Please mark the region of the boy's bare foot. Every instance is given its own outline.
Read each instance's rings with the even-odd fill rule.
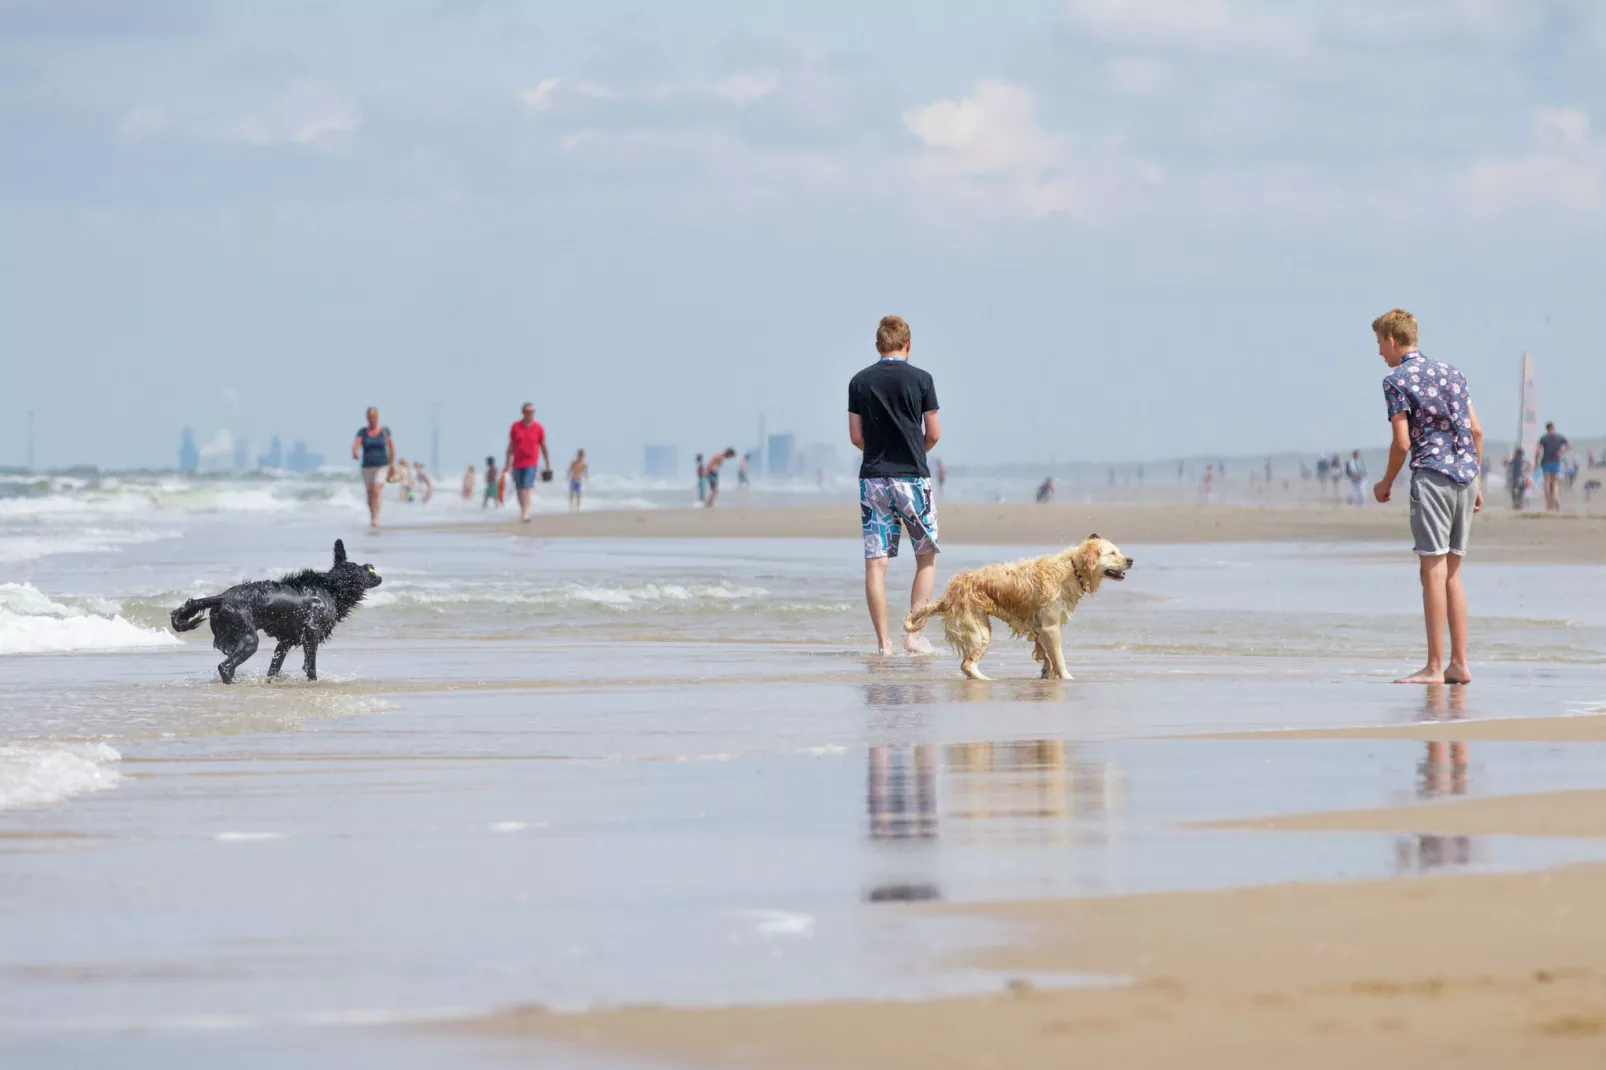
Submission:
[[[880,655],[886,657],[890,657],[895,655],[895,651],[889,641],[889,643],[880,647],[877,652]]]
[[[1447,674],[1441,670],[1437,670],[1430,667],[1424,667],[1423,669],[1409,676],[1393,681],[1399,684],[1424,684],[1443,683],[1447,682]]]
[[[1466,665],[1452,662],[1448,669],[1443,673],[1443,681],[1447,684],[1465,684],[1470,683],[1471,679],[1470,671]]]
[[[916,635],[908,635],[905,641],[905,652],[914,655],[929,655],[934,654],[934,649],[929,640],[922,636]]]

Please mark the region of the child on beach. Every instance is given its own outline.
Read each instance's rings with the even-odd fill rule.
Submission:
[[[482,509],[487,508],[494,503],[500,508],[501,498],[499,491],[498,470],[493,456],[488,456],[486,462],[485,483],[482,504]]]
[[[1382,386],[1393,433],[1386,472],[1373,491],[1378,502],[1389,502],[1392,484],[1408,458],[1411,466],[1410,521],[1419,563],[1427,641],[1427,660],[1424,668],[1396,683],[1469,683],[1467,652],[1467,601],[1460,571],[1469,540],[1472,517],[1484,504],[1479,483],[1484,438],[1463,373],[1445,362],[1427,359],[1417,348],[1418,324],[1411,314],[1397,307],[1372,321],[1380,354],[1391,369]],[[1443,643],[1447,624],[1452,645],[1448,665],[1444,663]]]
[[[581,506],[582,482],[588,479],[588,465],[585,459],[585,449],[578,449],[576,458],[572,461],[568,469],[567,475],[569,487],[569,503],[571,511],[578,511]]]

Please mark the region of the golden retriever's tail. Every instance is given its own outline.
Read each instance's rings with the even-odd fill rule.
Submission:
[[[904,627],[906,631],[912,633],[924,627],[931,616],[941,616],[944,612],[943,602],[937,602],[927,602],[911,610],[904,620]]]

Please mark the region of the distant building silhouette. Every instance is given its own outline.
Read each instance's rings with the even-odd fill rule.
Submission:
[[[258,467],[263,468],[271,468],[276,469],[284,467],[282,446],[280,437],[276,435],[272,437],[267,453],[258,457]]]
[[[323,462],[322,454],[308,452],[305,442],[297,440],[294,445],[287,459],[286,467],[295,471],[307,471],[314,470],[321,466]]]
[[[182,430],[178,458],[178,467],[181,472],[195,472],[199,466],[199,454],[191,427],[186,427]]]
[[[669,445],[649,445],[644,448],[643,472],[647,477],[673,478],[679,474],[679,455],[677,446]]]
[[[768,436],[767,451],[767,474],[773,477],[784,477],[792,474],[795,444],[795,440],[793,434],[772,434]]]

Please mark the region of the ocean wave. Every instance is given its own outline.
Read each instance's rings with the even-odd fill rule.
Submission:
[[[56,555],[117,552],[125,547],[180,537],[176,531],[140,530],[114,531],[90,528],[67,531],[10,532],[0,535],[0,564],[14,564]]]
[[[527,590],[418,587],[374,591],[365,600],[365,605],[372,607],[398,606],[437,607],[472,604],[566,607],[591,605],[622,609],[705,603],[732,603],[766,596],[770,591],[761,587],[731,584],[652,584],[630,587],[571,583],[554,588]]]
[[[120,780],[120,774],[112,764],[121,760],[120,752],[103,743],[0,743],[0,810],[45,806],[82,794],[114,788]]]
[[[31,584],[0,583],[0,655],[74,651],[114,650],[178,645],[183,642],[166,630],[139,626],[126,619],[115,604],[98,599],[86,599],[84,606],[55,601]]]

